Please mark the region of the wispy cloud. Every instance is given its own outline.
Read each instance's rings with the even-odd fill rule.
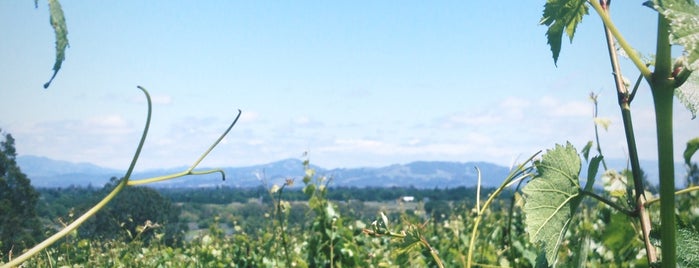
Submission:
[[[32,122],[25,122],[11,127],[12,134],[18,137],[18,151],[22,154],[32,154],[46,156],[76,162],[91,162],[111,167],[116,163],[127,162],[134,150],[138,134],[134,127],[124,118],[118,115],[98,115],[81,120],[70,120],[48,121],[36,123]],[[129,144],[134,143],[134,147],[126,147],[125,144]]]
[[[315,163],[326,167],[375,166],[420,160],[473,161],[488,161],[508,166],[514,158],[525,158],[537,151],[568,141],[579,147],[593,139],[591,104],[585,100],[566,101],[551,96],[535,99],[508,97],[492,104],[420,121],[412,122],[412,129],[406,123],[394,122],[374,123],[356,122],[349,124],[341,122],[324,122],[310,115],[288,116],[284,121],[272,122],[256,111],[245,111],[239,123],[202,165],[207,166],[240,166],[263,163],[291,157],[300,157],[303,152],[309,151]],[[18,139],[18,151],[22,154],[34,154],[78,162],[91,162],[108,167],[125,168],[131,158],[140,134],[141,126],[120,115],[103,114],[88,117],[83,120],[67,120],[17,123],[6,128]],[[190,116],[169,121],[164,120],[170,126],[162,127],[163,121],[156,121],[147,140],[138,168],[143,169],[189,165],[225,130],[231,118],[220,116]],[[603,148],[608,157],[624,158],[626,153],[624,139],[617,108],[613,106],[601,111],[600,115],[612,119],[610,130],[600,132]],[[641,158],[654,158],[654,116],[651,108],[638,108],[633,111]],[[683,142],[699,133],[696,121],[677,115],[677,151],[682,150]]]
[[[299,127],[322,127],[324,124],[322,122],[315,120],[308,116],[304,115],[305,116],[300,116],[293,119],[293,124]]]
[[[154,105],[168,105],[173,103],[173,97],[170,95],[162,93],[157,92],[152,92],[148,94],[150,94],[151,100]],[[136,103],[141,104],[146,102],[146,100],[142,95],[134,94],[130,101],[134,103]]]

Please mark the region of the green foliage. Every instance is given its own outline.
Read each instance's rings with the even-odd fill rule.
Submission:
[[[651,244],[649,238],[652,229],[660,229],[662,244],[662,266],[674,267],[677,260],[675,190],[672,113],[673,93],[686,106],[695,118],[699,105],[699,79],[691,73],[699,67],[699,8],[694,0],[655,0],[647,1],[643,4],[658,11],[655,59],[643,62],[639,55],[625,39],[613,22],[608,11],[610,1],[564,1],[548,0],[545,6],[542,23],[550,27],[547,35],[556,63],[560,49],[560,39],[565,28],[572,41],[576,26],[587,12],[586,4],[591,5],[604,23],[607,46],[623,121],[631,167],[631,173],[621,177],[634,179],[623,183],[625,187],[616,187],[612,194],[612,201],[592,192],[592,169],[589,170],[588,181],[585,191],[581,192],[598,200],[629,216],[636,218],[640,224],[647,256],[647,262],[654,266],[658,261],[656,250]],[[658,168],[660,175],[659,189],[661,204],[660,212],[661,224],[658,228],[650,225],[649,212],[644,209],[649,203],[645,193],[648,185],[640,167],[630,110],[631,104],[641,78],[645,78],[651,88],[655,112],[657,136]],[[630,94],[627,86],[620,82],[623,78],[617,55],[617,44],[641,73],[640,77]],[[672,65],[672,44],[683,46],[684,54]],[[583,151],[584,158],[588,159],[591,143]],[[616,233],[626,230],[615,224]],[[606,175],[610,172],[602,160]],[[691,175],[694,166],[687,163]],[[624,206],[617,202],[623,199],[627,202]],[[648,61],[654,65],[653,70],[649,68]],[[581,200],[573,200],[573,205]],[[608,241],[621,241],[616,238]],[[598,152],[602,154],[598,144]],[[590,163],[596,166],[600,163]],[[595,129],[598,143],[599,138]],[[610,243],[615,246],[619,243]]]
[[[580,159],[575,149],[569,142],[565,147],[557,144],[553,150],[548,150],[541,160],[536,161],[537,176],[530,181],[522,190],[525,195],[526,202],[524,206],[525,220],[527,228],[527,232],[535,243],[539,243],[544,247],[549,264],[555,262],[558,250],[570,223],[573,215],[580,201],[580,188],[578,176],[581,166]]]
[[[683,245],[680,247],[678,247],[678,263],[683,267],[699,267],[699,231],[686,228],[678,228],[678,244]]]
[[[588,8],[586,5],[586,0],[547,0],[544,9],[543,15],[539,23],[548,26],[548,30],[546,34],[553,56],[554,62],[557,63],[561,49],[562,38],[564,33],[565,32],[571,42],[572,42],[577,26],[582,20],[583,17],[588,14]]]
[[[65,50],[69,45],[67,37],[67,29],[63,11],[61,6],[58,0],[48,0],[50,13],[50,23],[54,30],[56,38],[56,55],[55,62],[53,68],[54,73],[53,74],[48,82],[44,84],[44,88],[48,88],[50,84],[53,80],[60,69],[62,64],[65,59]]]
[[[41,229],[36,211],[36,206],[38,199],[38,194],[30,184],[30,180],[20,169],[16,162],[16,151],[12,135],[8,133],[4,133],[0,130],[1,137],[0,146],[0,242],[0,257],[2,253],[19,252],[35,243],[41,235]]]
[[[608,213],[608,216],[603,218],[605,222],[604,229],[601,235],[602,243],[606,249],[614,253],[613,254],[614,262],[620,264],[631,259],[636,255],[638,248],[641,244],[637,243],[633,243],[636,236],[636,232],[634,229],[629,217],[621,213],[614,211],[605,210],[604,212]]]
[[[685,166],[687,171],[686,178],[686,183],[687,187],[693,186],[695,185],[699,185],[699,166],[695,163],[691,162],[692,157],[699,149],[699,136],[687,142],[686,148],[683,155],[684,156]]]
[[[328,185],[329,188],[325,196],[329,200],[343,202],[354,201],[373,202],[394,201],[405,196],[413,196],[416,201],[427,200],[438,200],[455,202],[475,199],[476,188],[461,186],[450,188],[436,188],[426,189],[411,187],[368,187],[364,188],[352,187],[335,187]],[[258,199],[262,202],[271,202],[271,196],[267,193],[267,189],[262,186],[251,188],[243,188],[223,186],[208,188],[155,188],[159,193],[175,202],[207,204],[219,204],[244,203],[251,199]],[[310,197],[304,193],[300,187],[285,187],[284,192],[284,199],[290,201],[307,201]],[[484,195],[491,193],[496,189],[490,187],[481,189]],[[508,190],[502,193],[503,197],[511,197],[513,192]]]
[[[691,159],[694,154],[699,150],[699,137],[697,137],[687,142],[686,148],[683,154],[684,158],[685,164],[688,165],[691,163]]]
[[[451,208],[448,202],[440,200],[431,200],[426,202],[424,206],[425,211],[430,217],[436,221],[443,221],[449,218],[451,212]]]
[[[260,202],[257,198],[244,203],[222,204],[177,204],[184,207],[180,219],[189,223],[198,222],[202,229],[190,231],[180,245],[170,245],[165,240],[165,230],[171,223],[165,223],[163,227],[150,230],[153,234],[149,241],[143,236],[131,238],[126,235],[109,238],[88,238],[72,235],[24,263],[26,267],[274,267],[310,267],[309,258],[314,257],[318,267],[437,267],[440,261],[446,267],[463,267],[475,216],[473,211],[475,200],[467,198],[451,206],[449,217],[438,222],[430,219],[422,203],[409,209],[390,201],[377,203],[353,201],[355,213],[344,213],[347,209],[341,202],[331,202],[336,216],[335,222],[325,226],[330,229],[313,229],[312,225],[320,225],[324,218],[311,209],[309,200],[292,202],[286,229],[288,258],[284,255],[285,247],[281,242],[281,234],[275,226],[273,212],[277,202]],[[576,234],[564,237],[559,254],[559,263],[582,263],[582,267],[631,266],[643,266],[643,256],[640,252],[641,241],[635,231],[636,226],[623,214],[600,203],[585,202],[577,215],[583,220],[571,221],[569,234]],[[474,267],[535,267],[539,250],[528,239],[521,200],[516,193],[510,210],[508,198],[498,198],[483,214],[479,238],[475,242]],[[679,221],[683,227],[699,226],[699,213],[694,209],[699,199],[695,194],[678,200]],[[75,195],[86,193],[77,189],[61,189]],[[373,216],[368,220],[349,215],[369,215]],[[370,214],[378,208],[388,212]],[[308,182],[326,182],[315,177]],[[310,243],[323,245],[312,250]],[[293,213],[297,213],[302,217],[292,220]],[[52,194],[68,200],[72,198],[58,194]],[[326,197],[334,188],[326,188]],[[540,261],[547,262],[544,254]]]
[[[679,101],[683,104],[692,115],[692,119],[696,118],[697,114],[699,110],[699,74],[689,75],[689,76],[685,82],[675,91],[675,95]]]
[[[310,234],[307,240],[308,252],[306,258],[306,262],[309,267],[327,267],[342,266],[353,267],[362,266],[357,254],[359,250],[355,241],[355,231],[345,226],[344,220],[339,213],[335,205],[326,198],[328,187],[330,180],[325,176],[318,177],[310,166],[309,162],[307,159],[304,163],[305,175],[303,179],[304,186],[303,191],[309,198],[308,205],[315,216],[310,226]]]
[[[587,191],[591,191],[593,188],[595,181],[596,176],[597,176],[600,164],[603,160],[603,156],[594,156],[589,163],[587,175],[587,179],[585,187],[586,192]]]
[[[672,43],[684,47],[686,60],[683,67],[695,70],[699,67],[699,36],[699,21],[696,20],[699,15],[699,9],[694,0],[653,0],[645,3],[645,5],[653,7],[665,18],[669,21],[671,30],[670,38]]]
[[[178,225],[180,210],[156,191],[146,187],[130,187],[125,189],[108,205],[78,229],[80,237],[93,239],[97,238],[108,239],[123,238],[127,240],[134,240],[138,235],[140,240],[147,243],[156,234],[152,228],[159,228],[166,244],[174,244],[181,240],[181,230],[183,226]],[[97,200],[113,189],[120,181],[113,177],[109,183],[91,199]],[[142,226],[151,223],[151,229],[142,230]],[[90,204],[96,201],[86,202]]]

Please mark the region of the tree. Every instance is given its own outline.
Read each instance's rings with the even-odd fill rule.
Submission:
[[[154,235],[154,229],[159,229],[155,232],[163,233],[166,237],[163,237],[165,243],[171,245],[181,241],[181,232],[184,226],[179,223],[180,209],[153,189],[146,187],[128,187],[109,204],[81,227],[79,232],[83,237],[109,239],[121,238],[134,239],[140,239],[148,242]],[[101,194],[96,195],[97,199],[111,191],[120,181],[115,177],[104,187]]]
[[[428,202],[426,202],[424,206],[425,212],[437,221],[442,221],[448,219],[451,213],[451,209],[450,205],[447,201],[441,200],[431,200]]]
[[[34,244],[41,235],[39,220],[36,211],[36,206],[39,195],[37,191],[31,186],[29,178],[22,173],[16,162],[16,151],[14,145],[15,139],[8,133],[3,133],[0,128],[0,136],[2,136],[0,143],[0,252],[7,253],[11,251],[20,252],[24,249]]]

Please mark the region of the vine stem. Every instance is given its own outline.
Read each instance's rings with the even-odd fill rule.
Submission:
[[[203,171],[192,171],[220,142],[227,134],[237,122],[241,114],[239,109],[238,114],[234,121],[222,135],[194,163],[190,168],[185,171],[179,173],[152,178],[135,181],[129,180],[140,155],[148,133],[151,120],[152,110],[152,103],[150,95],[144,87],[137,86],[146,96],[148,108],[145,126],[140,140],[128,169],[124,177],[109,194],[94,206],[70,224],[55,234],[35,246],[16,258],[11,260],[7,263],[0,265],[0,268],[6,268],[18,266],[23,262],[67,235],[76,229],[110,202],[119,193],[127,186],[137,185],[142,184],[171,179],[188,175],[199,175],[220,172],[225,180],[225,175],[223,171],[218,169]]]
[[[236,124],[240,117],[243,111],[239,110],[236,117],[226,130],[187,170],[178,173],[155,177],[146,179],[129,181],[128,184],[130,186],[145,184],[162,181],[168,180],[189,175],[201,175],[215,173],[219,172],[222,176],[223,180],[225,180],[225,173],[220,169],[215,169],[203,171],[193,171],[204,158],[215,148],[230,131]]]
[[[676,234],[675,205],[675,192],[673,133],[673,102],[675,81],[671,79],[672,65],[671,47],[669,38],[670,28],[668,20],[664,18],[662,14],[658,13],[658,22],[655,67],[651,83],[651,88],[655,109],[659,174],[659,182],[661,229],[662,267],[676,267],[677,258],[676,251]]]
[[[88,219],[91,217],[115,197],[126,185],[126,179],[123,179],[105,198],[81,216],[60,231],[51,236],[16,258],[1,266],[3,268],[15,267],[46,248],[67,235],[76,229]]]
[[[76,229],[105,206],[126,186],[140,154],[148,132],[150,124],[152,112],[152,102],[149,94],[143,87],[139,86],[138,87],[146,96],[148,108],[146,123],[139,143],[130,165],[123,179],[117,185],[107,196],[77,219],[60,231],[51,236],[16,258],[1,266],[0,268],[15,267],[67,235]]]
[[[520,180],[533,175],[530,173],[521,174],[525,171],[525,165],[533,160],[541,151],[539,151],[517,167],[516,169],[512,170],[504,181],[489,197],[482,207],[478,212],[472,230],[468,248],[466,268],[467,267],[471,268],[472,264],[473,252],[478,231],[478,227],[482,219],[482,215],[486,212],[485,211],[496,197],[506,188],[509,186],[512,181]]]
[[[631,95],[623,81],[615,44],[615,37],[608,23],[605,22],[604,27],[607,46],[618,98],[618,104],[620,108],[631,166],[635,194],[634,199],[636,207],[634,213],[629,216],[639,217],[644,243],[646,249],[648,263],[654,263],[658,260],[655,248],[651,243],[650,238],[650,233],[652,228],[649,216],[643,205],[646,200],[644,183],[641,171],[635,137],[631,114]],[[610,1],[600,0],[599,5],[602,10],[602,14],[609,19],[609,8]],[[602,201],[607,199],[598,199]],[[630,55],[633,53],[626,53]]]
[[[650,69],[643,62],[639,56],[636,52],[625,39],[621,34],[611,19],[608,14],[598,1],[594,0],[588,0],[588,1],[596,11],[606,27],[608,28],[610,32],[618,42],[622,49],[624,50],[631,60],[641,72],[641,73],[647,81],[650,81],[652,73]]]
[[[580,190],[580,194],[589,196],[625,214],[628,216],[632,217],[636,215],[636,211],[631,211],[603,197],[598,195],[595,193],[591,191],[584,190]]]
[[[698,186],[694,186],[679,190],[675,192],[675,196],[690,193],[695,191],[699,191],[699,184]],[[644,203],[645,206],[650,206],[650,205],[659,201],[661,200],[658,198],[654,198],[656,199],[651,199]]]
[[[662,87],[653,91],[654,95],[658,145],[658,156],[660,180],[659,192],[660,196],[661,237],[662,253],[662,261],[663,267],[676,267],[676,238],[675,201],[674,170],[672,117],[673,93],[671,89],[663,89]]]

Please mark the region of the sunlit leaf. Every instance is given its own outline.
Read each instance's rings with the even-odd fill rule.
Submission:
[[[563,33],[565,32],[571,42],[572,42],[577,26],[582,20],[583,16],[588,14],[588,7],[585,0],[547,0],[544,9],[543,15],[539,23],[548,26],[548,30],[546,34],[553,56],[554,62],[556,65],[560,53]]]
[[[662,0],[664,1],[652,0],[644,4],[652,7],[662,14],[670,23],[670,37],[673,44],[681,45],[684,49],[684,53],[687,58],[685,67],[696,71],[699,67],[699,8],[693,0]]]
[[[694,73],[689,76],[689,78],[675,91],[675,95],[680,102],[689,110],[692,115],[692,119],[696,118],[697,112],[699,109],[699,74]]]
[[[612,123],[610,119],[606,118],[596,117],[593,119],[594,124],[601,127],[606,131],[611,124]]]
[[[699,70],[699,8],[693,0],[668,0],[662,1],[655,0],[644,3],[659,12],[669,21],[670,27],[670,37],[672,43],[683,47],[685,53],[679,58],[683,68],[694,71]],[[693,120],[695,118],[699,109],[699,78],[696,74],[692,74],[675,92],[676,96],[680,101],[691,112]]]
[[[684,155],[685,164],[690,165],[692,156],[695,154],[698,149],[699,151],[699,137],[697,137],[687,142],[687,144],[683,157]]]
[[[547,151],[541,160],[535,162],[537,174],[522,190],[525,195],[526,201],[524,208],[526,230],[532,241],[544,247],[548,264],[555,264],[558,249],[572,218],[572,214],[580,203],[580,186],[578,177],[581,166],[581,161],[575,149],[571,144],[567,142],[566,146],[558,145],[552,150]]]
[[[69,45],[67,37],[67,29],[63,11],[61,6],[58,0],[49,0],[50,18],[50,23],[54,30],[56,37],[56,55],[55,62],[53,68],[54,73],[53,74],[48,82],[44,84],[44,88],[48,88],[50,84],[60,69],[62,64],[65,59],[65,50]]]

